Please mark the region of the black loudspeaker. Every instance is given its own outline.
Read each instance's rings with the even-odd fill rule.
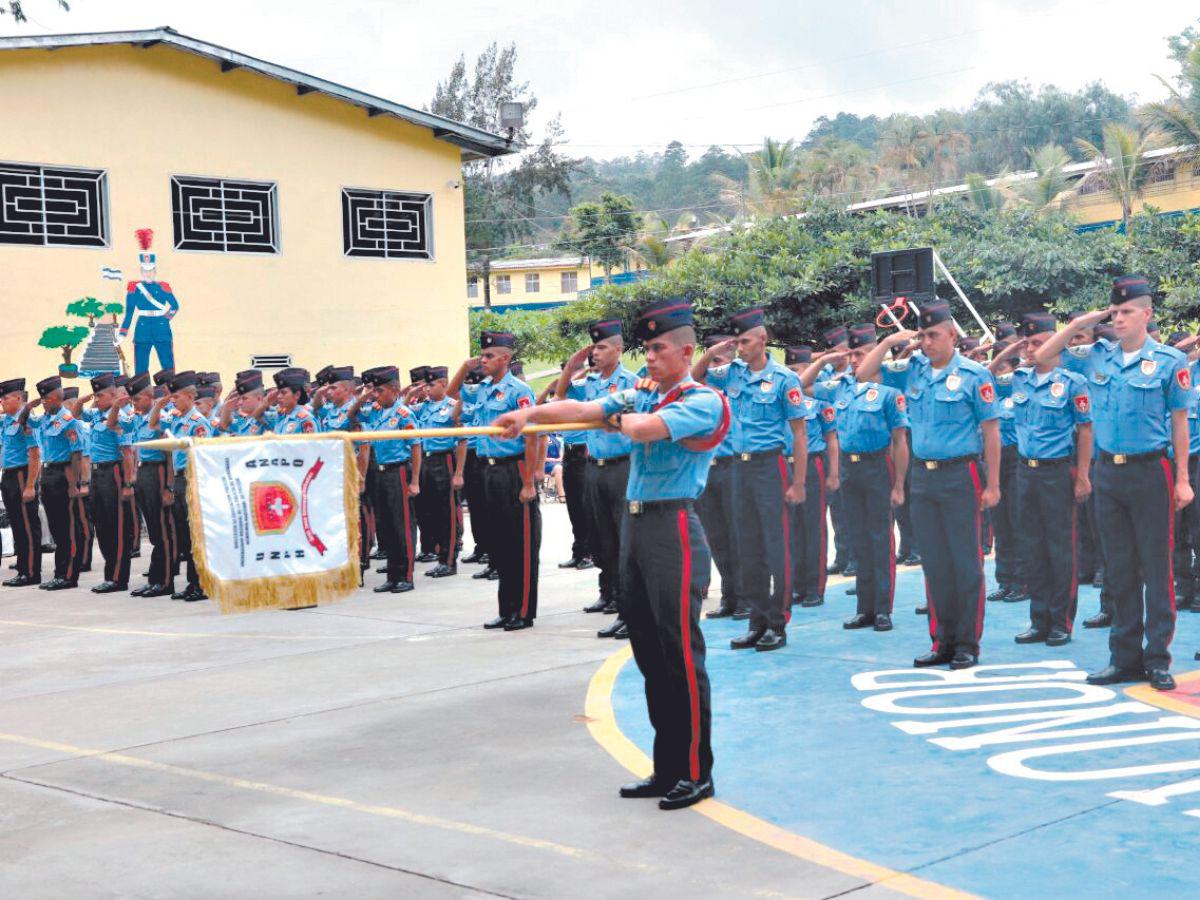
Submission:
[[[914,302],[919,306],[935,299],[933,249],[926,247],[873,253],[871,257],[872,291],[874,300],[881,305],[890,304],[900,297]]]

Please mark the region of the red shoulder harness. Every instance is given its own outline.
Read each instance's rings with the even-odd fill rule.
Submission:
[[[722,442],[731,425],[731,410],[727,397],[719,391],[694,383],[676,386],[653,408],[652,412],[657,412],[669,404],[680,400],[686,392],[697,390],[709,390],[720,399],[722,406],[721,419],[716,429],[710,435],[685,438],[678,442],[687,449],[697,452],[706,452],[715,448]]]

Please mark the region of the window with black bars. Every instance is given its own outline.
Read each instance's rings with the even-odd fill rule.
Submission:
[[[428,194],[366,189],[343,188],[342,196],[344,255],[352,257],[433,260],[433,251],[431,228],[432,196]]]
[[[108,247],[109,243],[107,176],[106,171],[0,162],[0,244],[47,246]]]
[[[277,214],[277,185],[273,182],[255,182],[191,176],[171,176],[172,211],[175,249],[187,251],[236,252],[274,254],[279,252],[279,234]]]

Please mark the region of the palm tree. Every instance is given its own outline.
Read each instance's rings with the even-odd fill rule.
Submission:
[[[912,191],[918,183],[923,181],[924,172],[929,159],[929,135],[923,123],[919,118],[909,115],[895,115],[889,118],[886,129],[880,139],[881,161],[897,173],[906,191]]]
[[[870,151],[854,142],[833,139],[820,141],[803,159],[801,177],[810,194],[817,196],[840,197],[848,204],[864,198],[859,194],[876,186],[879,179],[880,168],[873,160]]]
[[[1105,125],[1102,131],[1102,149],[1083,139],[1076,139],[1076,144],[1088,159],[1096,163],[1096,167],[1078,182],[1076,191],[1098,180],[1121,206],[1123,230],[1128,231],[1134,203],[1143,195],[1147,179],[1157,164],[1147,162],[1144,157],[1147,152],[1162,145],[1164,138],[1161,132],[1154,130],[1135,130],[1125,125],[1113,122]]]
[[[958,178],[960,160],[971,147],[971,140],[965,129],[965,125],[961,114],[945,110],[940,110],[931,117],[925,130],[928,161],[931,178],[947,183]]]
[[[984,213],[996,212],[1002,209],[1006,204],[1005,194],[1000,190],[990,185],[985,177],[978,173],[968,173],[965,178],[968,189],[966,196],[970,205],[978,211]]]
[[[1066,150],[1054,143],[1048,143],[1036,149],[1026,148],[1026,152],[1036,174],[1034,179],[1022,182],[1015,186],[1014,193],[1021,200],[1031,204],[1040,210],[1058,208],[1068,196],[1074,192],[1074,187],[1064,168],[1072,162]]]
[[[672,261],[684,250],[684,243],[679,241],[667,241],[669,237],[683,234],[696,228],[697,217],[694,213],[686,212],[680,215],[673,226],[669,225],[665,219],[653,214],[644,214],[640,236],[635,245],[629,248],[631,257],[639,265],[654,270],[665,268]]]
[[[719,196],[722,201],[734,205],[744,212],[752,212],[760,216],[776,216],[794,212],[798,204],[800,183],[800,154],[793,141],[779,142],[767,137],[761,150],[753,154],[742,154],[747,166],[747,181],[746,185],[715,172],[713,177],[719,187]]]
[[[1138,112],[1147,124],[1159,130],[1173,144],[1190,145],[1194,152],[1200,151],[1200,41],[1192,47],[1184,59],[1179,78],[1181,90],[1159,76],[1155,76],[1167,89],[1171,97],[1167,101],[1147,104]]]

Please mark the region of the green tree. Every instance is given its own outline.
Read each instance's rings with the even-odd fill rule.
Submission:
[[[123,314],[125,308],[123,303],[118,302],[109,302],[104,305],[103,312],[111,315],[111,324],[115,326],[119,325],[118,316]]]
[[[1026,149],[1035,175],[1033,179],[1018,183],[1013,186],[1013,191],[1019,199],[1032,205],[1039,210],[1059,207],[1074,191],[1074,185],[1064,169],[1072,161],[1065,149],[1054,144],[1047,144],[1035,149]]]
[[[72,352],[89,335],[89,329],[85,326],[63,326],[53,326],[46,328],[38,341],[38,345],[50,349],[57,349],[61,351],[63,364],[70,365]]]
[[[741,214],[765,217],[778,216],[797,212],[801,201],[802,187],[801,155],[793,140],[782,141],[765,137],[761,151],[744,155],[747,171],[746,182],[739,182],[722,175],[715,175],[722,199],[736,207]]]
[[[611,283],[611,270],[621,263],[636,241],[642,220],[629,197],[605,193],[598,201],[581,203],[572,208],[569,230],[560,243],[561,248],[586,255],[603,267],[606,281]]]
[[[1165,101],[1146,104],[1140,111],[1143,120],[1163,133],[1165,139],[1174,144],[1191,146],[1200,154],[1200,41],[1194,41],[1181,60],[1180,72],[1176,80],[1178,87],[1160,76],[1156,76],[1169,92],[1169,97]]]
[[[968,173],[965,179],[968,188],[966,196],[968,204],[976,211],[982,213],[995,212],[1003,209],[1006,204],[1006,199],[1003,192],[990,184],[985,176],[978,173]]]
[[[1122,210],[1122,229],[1128,231],[1131,220],[1133,204],[1143,195],[1147,180],[1156,164],[1144,159],[1147,152],[1162,145],[1163,139],[1161,133],[1154,131],[1139,131],[1119,123],[1110,123],[1104,127],[1102,148],[1082,139],[1077,139],[1076,143],[1087,158],[1097,165],[1078,184],[1079,189],[1094,181],[1099,181],[1120,205]]]
[[[94,327],[96,317],[102,315],[105,310],[104,304],[96,298],[89,296],[72,301],[66,308],[66,314],[88,319],[88,327]]]

